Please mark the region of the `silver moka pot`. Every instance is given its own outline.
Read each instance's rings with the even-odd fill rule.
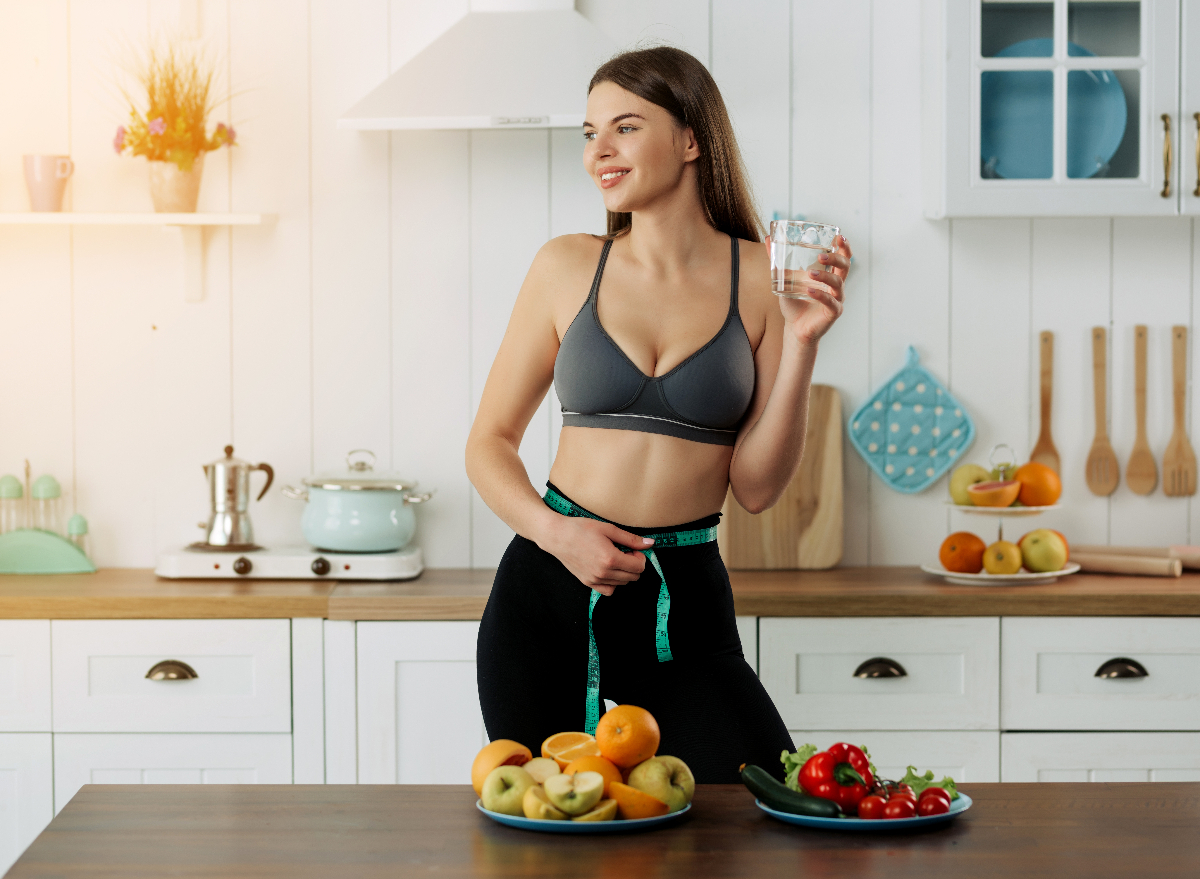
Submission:
[[[273,482],[273,468],[266,463],[254,464],[234,458],[232,446],[225,446],[225,457],[203,466],[209,485],[211,512],[206,528],[205,540],[191,546],[196,549],[211,549],[225,551],[247,551],[260,548],[254,544],[252,525],[248,511],[250,500],[250,474],[256,470],[264,471],[267,477],[266,483],[256,500],[261,500]]]

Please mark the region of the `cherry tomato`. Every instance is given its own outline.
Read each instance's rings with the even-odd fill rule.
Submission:
[[[920,816],[928,816],[948,813],[951,807],[945,800],[936,796],[932,797],[922,797],[917,806],[917,814]]]
[[[883,811],[883,819],[894,819],[915,817],[917,814],[917,806],[912,800],[905,797],[899,797],[893,796],[885,805]]]
[[[948,810],[952,801],[948,792],[942,788],[938,787],[930,787],[923,791],[918,799],[918,805],[928,799],[939,799],[945,802]]]
[[[918,801],[918,798],[910,792],[894,792],[888,797],[888,801],[901,800],[907,800],[916,805]]]
[[[882,797],[875,795],[869,795],[859,802],[857,812],[859,818],[869,820],[882,819],[886,802]]]

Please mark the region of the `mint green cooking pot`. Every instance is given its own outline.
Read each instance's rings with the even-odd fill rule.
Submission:
[[[354,450],[347,455],[347,470],[304,479],[302,491],[285,485],[282,492],[290,498],[305,500],[307,504],[300,523],[304,539],[315,548],[331,552],[385,552],[399,550],[408,544],[415,532],[415,516],[411,506],[430,500],[433,492],[416,493],[416,481],[403,479],[391,473],[374,471],[375,454],[367,450]]]

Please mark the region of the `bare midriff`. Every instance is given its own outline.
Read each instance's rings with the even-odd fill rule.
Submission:
[[[720,511],[726,496],[733,447],[702,443],[638,431],[564,426],[549,479],[572,501],[607,520],[635,527],[663,527],[687,523]]]

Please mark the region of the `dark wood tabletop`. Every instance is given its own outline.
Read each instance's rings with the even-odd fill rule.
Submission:
[[[14,865],[7,877],[256,877],[578,877],[582,879],[657,879],[661,877],[855,877],[988,879],[992,877],[1177,877],[1200,875],[1200,783],[964,784],[975,805],[947,826],[920,832],[904,831],[861,833],[810,830],[779,823],[757,809],[742,786],[700,786],[691,812],[679,824],[651,832],[589,836],[541,834],[504,827],[477,812],[469,786],[315,785],[282,786],[224,785],[86,785]]]

